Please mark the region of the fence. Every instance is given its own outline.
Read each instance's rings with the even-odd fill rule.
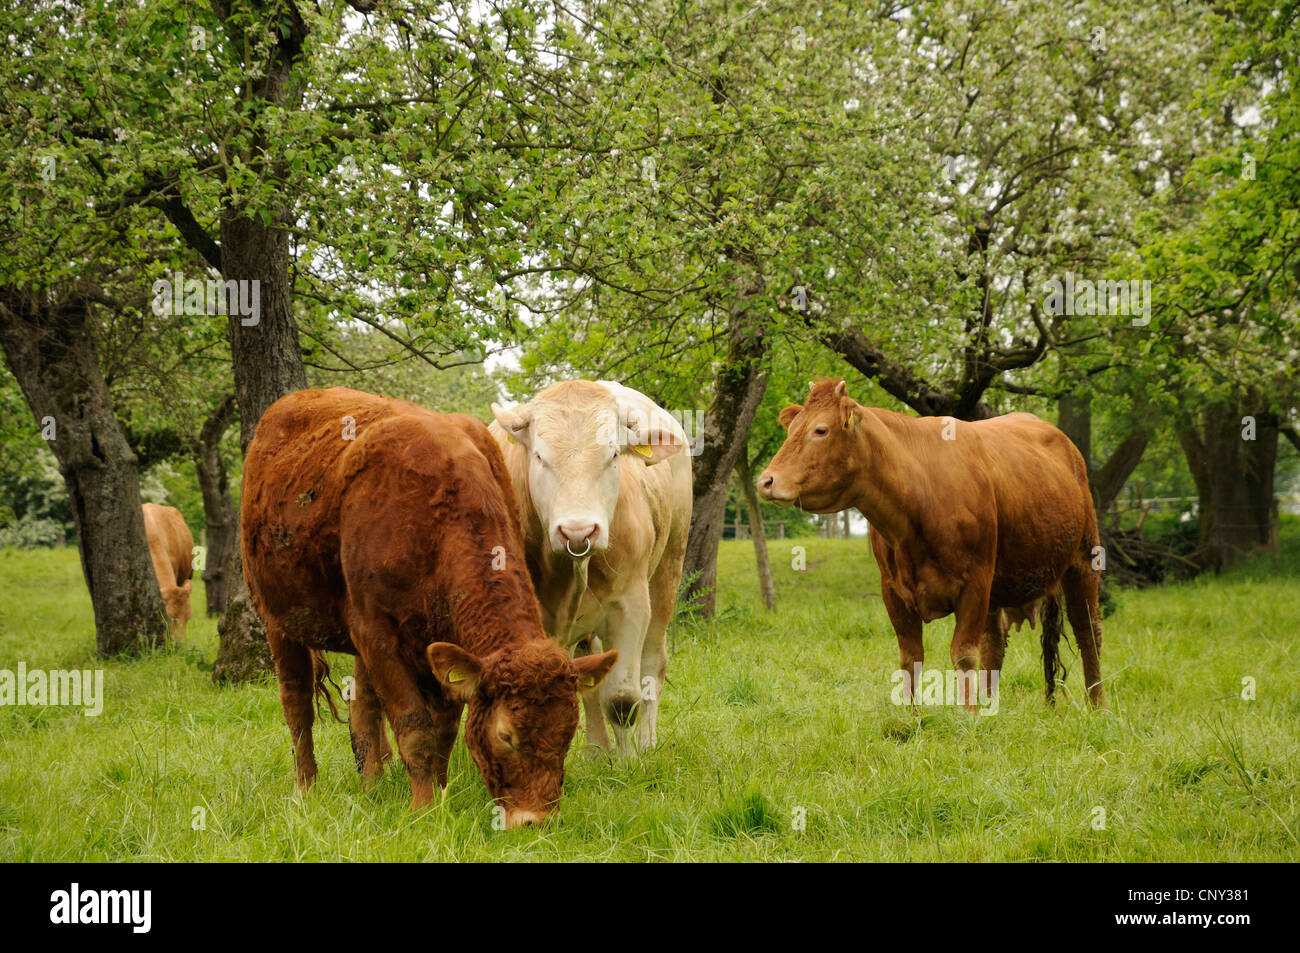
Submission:
[[[742,540],[751,538],[750,527],[741,521],[733,523],[723,523],[722,539],[738,539]],[[769,539],[773,538],[780,539],[786,538],[785,528],[786,520],[764,520],[765,537]]]

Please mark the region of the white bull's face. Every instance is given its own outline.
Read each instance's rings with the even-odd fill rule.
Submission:
[[[552,550],[578,556],[606,549],[609,544],[609,531],[618,502],[621,477],[620,453],[611,428],[546,427],[552,421],[536,421],[537,433],[529,445],[529,483],[531,499],[538,515],[546,529]]]
[[[581,558],[610,547],[610,531],[620,494],[622,459],[629,455],[640,464],[651,465],[681,450],[684,443],[668,428],[655,429],[655,417],[644,408],[628,406],[611,395],[607,400],[562,403],[540,400],[509,410],[492,405],[497,423],[528,452],[529,495],[539,519],[546,530],[551,551]]]

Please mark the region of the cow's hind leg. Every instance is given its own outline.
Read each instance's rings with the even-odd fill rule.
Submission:
[[[657,716],[666,676],[667,659],[666,630],[671,621],[681,574],[662,564],[650,582],[651,615],[642,651],[640,668],[642,709],[637,725],[636,738],[638,749],[647,750],[657,745]]]
[[[1105,703],[1101,679],[1100,659],[1102,639],[1102,627],[1098,601],[1099,578],[1090,566],[1074,566],[1066,572],[1063,583],[1067,612],[1083,665],[1085,682],[1092,705],[1101,706]]]
[[[312,734],[314,715],[313,699],[314,677],[311,652],[306,646],[285,637],[278,627],[268,622],[266,627],[268,640],[277,671],[282,709],[289,728],[296,761],[296,787],[299,792],[304,792],[311,786],[317,773]]]
[[[384,726],[382,706],[371,682],[364,662],[358,655],[354,670],[354,697],[349,706],[349,724],[352,747],[358,770],[363,776],[374,778],[382,775],[384,763],[392,758],[392,752]]]
[[[889,584],[882,580],[882,598],[898,639],[900,661],[899,666],[903,674],[903,701],[910,704],[919,694],[921,668],[924,660],[924,648],[922,636],[923,627],[921,617],[908,606]]]

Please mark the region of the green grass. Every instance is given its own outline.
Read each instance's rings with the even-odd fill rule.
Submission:
[[[461,741],[457,744],[444,803],[414,817],[401,764],[367,789],[354,770],[345,726],[317,722],[318,783],[302,801],[293,798],[289,741],[273,682],[221,690],[210,681],[216,624],[196,613],[187,647],[134,661],[95,661],[91,612],[75,550],[0,553],[0,668],[104,668],[106,701],[99,718],[60,708],[0,707],[0,860],[863,860],[1032,860],[1087,861],[1289,860],[1300,854],[1300,690],[1296,627],[1300,614],[1300,563],[1292,540],[1282,574],[1258,565],[1223,578],[1122,595],[1106,625],[1103,659],[1110,708],[1092,713],[1083,704],[1078,662],[1071,647],[1068,687],[1053,710],[1044,705],[1036,633],[1012,633],[997,717],[974,717],[949,708],[900,709],[888,700],[897,653],[866,540],[773,542],[779,612],[761,610],[749,542],[722,544],[718,616],[711,622],[677,625],[659,730],[661,747],[628,764],[570,754],[562,824],[505,833],[493,830],[486,791]],[[951,619],[927,627],[928,658],[947,668]],[[792,570],[790,546],[807,547],[807,571]],[[1243,677],[1255,678],[1255,701],[1240,699]]]

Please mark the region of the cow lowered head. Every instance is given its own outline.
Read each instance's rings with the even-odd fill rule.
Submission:
[[[573,660],[551,639],[540,639],[480,657],[451,642],[430,643],[426,651],[429,665],[446,694],[469,707],[464,731],[466,744],[494,800],[503,808],[506,829],[540,823],[553,812],[561,794],[565,757],[578,723],[577,693],[594,689],[619,659],[617,650]]]
[[[860,434],[863,408],[846,395],[846,383],[842,380],[837,383],[826,381],[811,383],[809,395],[804,405],[789,405],[780,412],[779,421],[787,431],[786,441],[757,480],[758,493],[765,499],[779,505],[795,506],[812,513],[833,513],[852,506],[853,478],[861,461]]]
[[[188,621],[191,617],[191,599],[192,581],[187,578],[181,586],[163,586],[160,590],[166,614],[172,625],[172,637],[178,641],[185,641]]]
[[[580,559],[610,546],[609,532],[620,495],[622,458],[629,457],[635,465],[653,465],[679,452],[687,445],[684,431],[666,412],[638,393],[613,382],[569,381],[552,385],[528,403],[508,409],[491,405],[498,427],[528,451],[528,495],[547,536],[551,551]]]

